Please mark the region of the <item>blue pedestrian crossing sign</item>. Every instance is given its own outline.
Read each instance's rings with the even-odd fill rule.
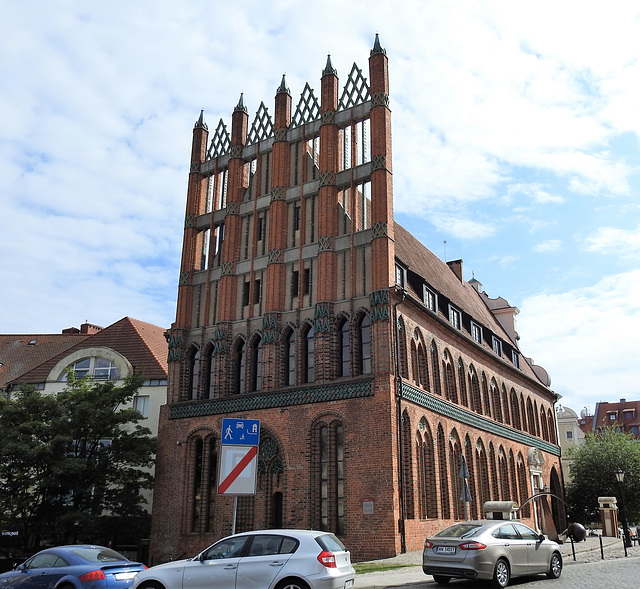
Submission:
[[[260,420],[223,418],[222,436],[221,443],[229,445],[238,445],[257,446],[259,442]]]

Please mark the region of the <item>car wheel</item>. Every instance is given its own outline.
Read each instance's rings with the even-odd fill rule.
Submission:
[[[310,589],[308,585],[303,581],[299,579],[295,578],[290,578],[284,580],[277,585],[276,589]]]
[[[150,581],[146,582],[143,582],[139,587],[139,589],[165,589],[165,587],[160,583],[156,581]]]
[[[547,573],[547,577],[551,579],[556,579],[561,576],[562,568],[562,559],[559,553],[554,552],[551,558],[549,571]]]
[[[499,588],[504,588],[509,584],[510,578],[510,570],[508,562],[505,559],[501,558],[496,563],[494,571],[493,581],[495,586]]]
[[[446,585],[450,582],[451,578],[446,576],[437,575],[433,575],[433,578],[435,582],[441,585]]]

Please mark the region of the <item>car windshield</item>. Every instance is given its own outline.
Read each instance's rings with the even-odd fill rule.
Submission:
[[[124,561],[128,560],[127,558],[117,552],[107,548],[75,548],[70,552],[86,561],[99,563],[100,562],[105,562]]]
[[[484,527],[480,524],[474,523],[457,523],[441,531],[434,536],[437,537],[443,537],[466,538],[473,536]]]

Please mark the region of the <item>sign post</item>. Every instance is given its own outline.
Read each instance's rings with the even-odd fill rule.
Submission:
[[[234,508],[232,534],[235,533],[238,495],[255,494],[256,484],[258,447],[260,426],[260,420],[238,419],[223,418],[220,462],[218,482],[218,495],[234,495]]]

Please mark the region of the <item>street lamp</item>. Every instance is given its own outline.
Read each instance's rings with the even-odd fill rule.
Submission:
[[[623,531],[624,536],[623,540],[625,548],[631,547],[632,545],[628,528],[627,524],[625,507],[624,500],[624,489],[623,485],[625,473],[621,468],[617,468],[615,472],[616,478],[620,486],[621,512]],[[625,554],[626,556],[626,549]]]

